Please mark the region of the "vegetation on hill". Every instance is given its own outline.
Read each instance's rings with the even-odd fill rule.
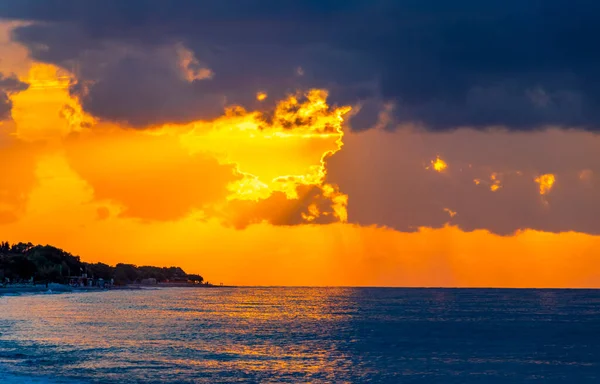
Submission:
[[[114,279],[115,284],[122,285],[140,282],[144,279],[154,279],[158,282],[185,282],[190,281],[201,284],[204,280],[202,276],[193,274],[188,274],[179,267],[170,267],[138,266],[122,263],[112,266],[102,263],[90,263],[82,262],[79,256],[75,256],[61,249],[47,245],[35,245],[28,243],[9,244],[8,242],[0,242],[0,284],[7,278],[12,282],[19,282],[30,281],[32,277],[35,282],[44,283],[48,282],[65,283],[72,276],[80,276],[85,273],[88,278],[109,280]]]

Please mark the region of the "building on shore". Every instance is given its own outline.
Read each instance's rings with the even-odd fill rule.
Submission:
[[[81,276],[71,276],[67,277],[68,285],[72,287],[79,287],[81,288],[86,287],[91,288],[95,287],[100,288],[108,288],[114,285],[113,281],[108,281],[101,278],[94,278],[88,277],[84,274]]]

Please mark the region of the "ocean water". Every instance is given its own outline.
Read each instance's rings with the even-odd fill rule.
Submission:
[[[169,289],[0,297],[0,383],[253,383],[257,382],[368,383],[600,383],[600,291],[586,290],[402,289],[352,288],[237,288],[203,289],[173,288]]]

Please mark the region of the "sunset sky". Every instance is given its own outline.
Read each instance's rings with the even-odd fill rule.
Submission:
[[[91,262],[177,265],[214,283],[253,285],[451,286],[508,287],[600,287],[600,53],[600,3],[583,0],[513,1],[379,0],[319,1],[239,0],[45,0],[0,0],[0,239],[56,245]]]

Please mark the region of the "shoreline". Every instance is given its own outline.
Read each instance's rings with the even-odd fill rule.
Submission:
[[[480,287],[382,287],[360,286],[355,287],[349,286],[253,286],[217,285],[164,283],[153,285],[130,284],[123,286],[114,286],[110,288],[86,287],[74,287],[53,283],[46,288],[44,285],[32,286],[19,286],[15,287],[9,286],[4,287],[0,286],[0,298],[4,296],[17,296],[31,294],[54,294],[69,293],[102,292],[128,290],[150,290],[170,288],[191,288],[195,289],[212,288],[216,289],[221,288],[311,288],[319,289],[328,288],[370,289],[431,290],[470,291],[484,290],[499,291],[595,291],[600,290],[600,288],[530,288]]]
[[[119,291],[126,290],[136,290],[170,288],[233,288],[233,286],[225,286],[207,285],[199,284],[195,285],[191,284],[187,285],[183,284],[163,284],[151,285],[131,284],[123,286],[116,286],[109,288],[87,287],[73,287],[66,285],[58,284],[52,283],[54,284],[49,284],[47,288],[43,285],[31,286],[17,286],[13,287],[9,286],[4,287],[0,287],[0,297],[5,296],[18,296],[24,294],[50,294],[73,293],[96,292],[105,292],[117,290]]]
[[[15,296],[23,294],[53,294],[70,293],[93,292],[103,292],[113,290],[136,290],[141,288],[131,287],[114,287],[110,289],[94,287],[72,287],[67,285],[55,284],[49,284],[48,288],[43,285],[36,286],[6,287],[0,287],[0,298],[4,295]]]

